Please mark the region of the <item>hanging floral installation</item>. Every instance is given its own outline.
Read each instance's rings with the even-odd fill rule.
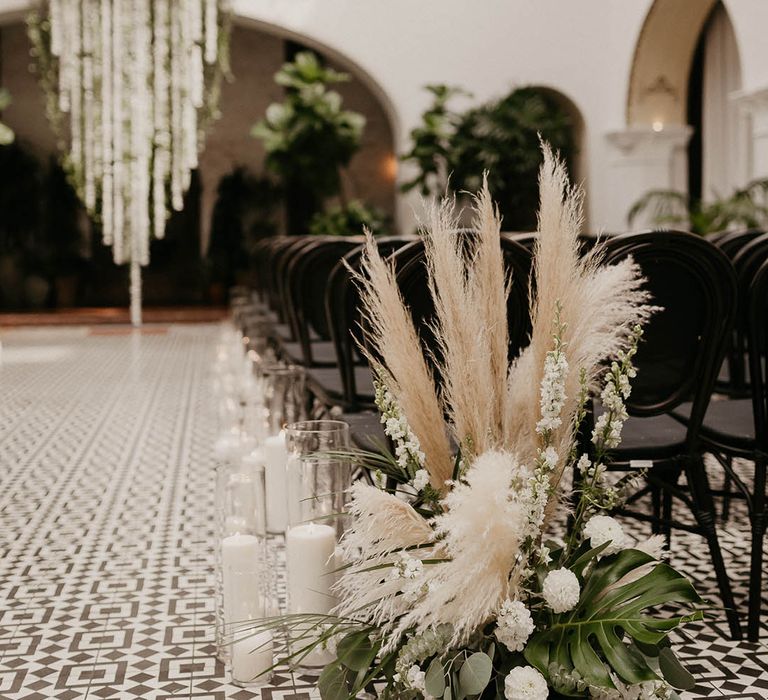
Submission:
[[[57,135],[67,171],[90,215],[101,222],[104,243],[111,246],[116,264],[131,263],[131,312],[133,323],[140,323],[141,285],[140,267],[148,264],[150,238],[162,238],[170,211],[183,209],[183,197],[190,184],[192,170],[196,168],[206,125],[216,117],[222,75],[228,71],[229,0],[49,0],[29,20],[29,32],[41,82],[46,95],[48,116]]]

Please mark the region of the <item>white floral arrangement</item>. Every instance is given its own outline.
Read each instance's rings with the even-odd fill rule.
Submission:
[[[451,201],[436,206],[424,240],[438,347],[433,357],[442,381],[438,392],[415,327],[397,288],[394,272],[369,239],[361,278],[378,406],[395,453],[354,452],[354,456],[374,474],[373,484],[358,482],[351,487],[351,526],[340,543],[346,562],[336,587],[339,602],[331,616],[313,616],[314,630],[293,615],[273,623],[306,631],[293,646],[289,660],[299,660],[319,644],[335,646],[336,659],[325,667],[318,683],[323,700],[347,700],[366,690],[387,698],[544,700],[549,697],[670,698],[694,682],[673,653],[667,636],[680,624],[702,617],[701,600],[689,580],[660,560],[662,544],[658,536],[636,546],[610,513],[636,486],[636,471],[612,483],[606,475],[607,454],[619,444],[643,325],[653,312],[638,267],[630,260],[601,266],[599,250],[582,258],[576,237],[581,223],[581,194],[569,188],[565,168],[544,145],[530,345],[508,363],[506,303],[508,284],[499,242],[500,222],[485,186],[476,199],[474,235],[468,255]],[[581,453],[578,438],[590,396],[600,394],[603,411],[595,422],[590,449]],[[682,608],[677,616],[660,615],[658,606]]]

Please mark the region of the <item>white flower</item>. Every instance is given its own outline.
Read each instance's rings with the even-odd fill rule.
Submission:
[[[412,481],[414,488],[418,491],[422,491],[429,483],[429,476],[428,472],[424,469],[420,469],[416,471],[416,472]]]
[[[495,631],[495,637],[511,651],[522,651],[528,638],[535,628],[530,612],[521,601],[505,600],[501,607],[497,616],[497,627]]]
[[[596,515],[591,518],[584,526],[584,536],[591,541],[590,543],[593,548],[598,547],[607,542],[611,542],[603,552],[606,555],[614,554],[624,548],[626,537],[620,523],[610,516]]]
[[[564,355],[560,350],[548,352],[545,360],[544,373],[540,388],[540,405],[542,419],[537,423],[536,432],[541,433],[558,428],[562,422],[560,414],[566,399],[565,390],[565,381],[568,368],[568,364]]]
[[[542,594],[546,602],[555,613],[562,613],[572,609],[578,604],[580,593],[580,584],[575,574],[568,569],[562,568],[548,572],[543,584]]]
[[[419,558],[412,557],[405,552],[402,552],[398,561],[395,562],[389,576],[391,580],[402,578],[412,580],[417,578],[423,573],[423,563]]]
[[[406,685],[415,690],[424,692],[425,688],[425,673],[417,664],[410,667],[407,673],[406,681]]]
[[[559,458],[558,454],[554,447],[548,446],[540,455],[543,462],[549,470],[553,470],[557,465]]]
[[[549,694],[549,690],[545,679],[539,671],[530,666],[520,666],[512,669],[505,679],[505,696],[507,700],[547,700]]]

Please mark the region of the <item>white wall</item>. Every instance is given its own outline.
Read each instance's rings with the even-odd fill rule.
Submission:
[[[581,111],[586,128],[584,173],[588,191],[590,228],[625,229],[624,216],[640,185],[672,186],[679,177],[680,157],[685,141],[684,129],[664,136],[654,147],[670,149],[666,156],[658,156],[631,186],[624,173],[644,167],[631,154],[639,154],[650,135],[639,133],[634,150],[617,148],[617,140],[626,145],[633,133],[627,134],[626,111],[629,78],[637,38],[652,0],[368,0],[233,0],[233,6],[239,17],[331,50],[342,64],[346,61],[360,68],[385,98],[393,122],[396,147],[401,152],[408,147],[408,134],[429,102],[423,85],[438,82],[465,86],[473,91],[476,102],[503,95],[515,86],[529,84],[547,85],[567,95]],[[768,0],[724,0],[735,30],[741,61],[743,90],[749,94],[768,86],[768,41],[764,40],[768,19]],[[768,166],[768,151],[752,155],[753,173]],[[398,209],[401,224],[412,220],[409,200],[402,200]],[[0,0],[0,9],[15,10],[27,4],[22,0]]]
[[[633,149],[617,149],[615,134],[627,131],[626,110],[629,79],[636,41],[652,0],[486,0],[479,2],[460,0],[234,0],[236,13],[329,46],[367,73],[388,98],[396,126],[395,138],[401,151],[408,147],[408,134],[429,102],[422,85],[440,82],[470,87],[477,102],[504,94],[516,85],[539,84],[555,88],[570,98],[581,111],[585,124],[585,175],[587,181],[590,229],[624,229],[627,207],[646,186],[668,187],[679,185],[687,132],[677,128],[654,141],[650,161],[641,153],[653,136],[639,133]],[[744,89],[754,89],[768,85],[767,0],[725,0],[739,44]],[[403,201],[400,210],[401,222],[411,219],[410,202]]]

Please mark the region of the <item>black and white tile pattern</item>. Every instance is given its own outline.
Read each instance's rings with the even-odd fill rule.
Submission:
[[[140,334],[124,329],[90,332],[87,328],[15,330],[0,335],[3,344],[0,373],[0,700],[141,698],[146,699],[245,700],[259,696],[229,684],[227,670],[216,660],[213,639],[214,605],[213,468],[211,446],[215,438],[208,374],[218,330],[214,325],[160,327]],[[678,637],[677,649],[701,681],[688,697],[756,699],[768,697],[768,624],[763,643],[731,643],[721,616],[714,612],[711,620],[687,626]],[[692,576],[704,595],[718,601],[706,546],[698,537],[675,533],[673,564]],[[721,533],[740,603],[745,605],[749,550],[743,514],[737,506]],[[313,700],[319,697],[312,678],[278,673],[273,686],[260,691],[264,700]]]

